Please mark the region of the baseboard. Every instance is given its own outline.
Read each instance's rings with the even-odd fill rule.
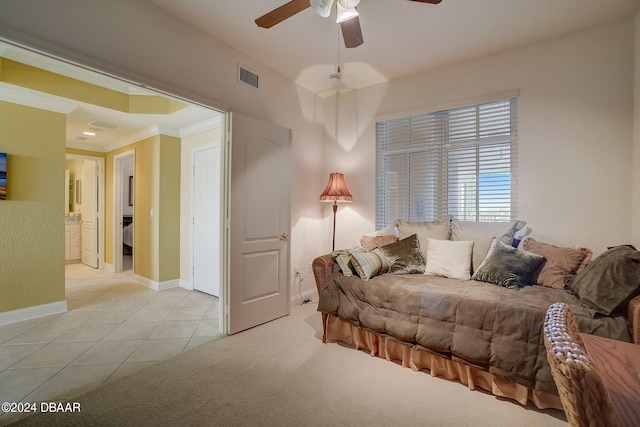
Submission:
[[[31,307],[14,310],[7,312],[0,313],[0,326],[18,322],[42,317],[50,315],[63,313],[68,311],[66,301],[60,301]]]
[[[161,282],[155,281],[139,275],[134,275],[134,280],[138,283],[142,285],[158,291],[179,287],[180,285],[180,279],[175,279]]]
[[[113,264],[105,263],[104,266],[104,270],[111,273],[115,273],[115,269]]]
[[[304,301],[309,298],[313,302],[318,302],[319,299],[318,294],[316,289],[311,289],[313,290],[310,290],[294,296],[291,299],[290,305],[291,307],[296,306],[303,304]]]
[[[180,279],[179,283],[179,287],[183,288],[190,291],[194,290],[192,282],[190,280]]]

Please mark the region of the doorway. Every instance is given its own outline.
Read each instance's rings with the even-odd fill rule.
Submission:
[[[135,150],[130,150],[114,156],[113,191],[113,216],[114,220],[113,229],[114,242],[113,247],[113,262],[114,272],[118,273],[125,272],[131,275],[135,275],[134,241],[135,217],[134,213],[135,195]]]
[[[69,228],[70,232],[66,237],[65,247],[70,247],[67,256],[67,263],[81,262],[93,268],[104,269],[104,227],[102,227],[104,215],[104,168],[105,162],[103,158],[76,154],[66,154],[65,167],[66,171],[65,200],[69,202],[66,206],[65,229]],[[77,231],[73,232],[76,227]]]
[[[221,179],[218,257],[220,281],[219,290],[222,306],[219,314],[221,328],[230,333],[246,329],[289,313],[289,265],[290,201],[287,197],[290,191],[290,131],[273,133],[255,120],[242,121],[239,116],[232,123],[251,132],[243,133],[237,129],[231,130],[231,114],[218,111],[209,106],[192,102],[184,98],[171,97],[178,111],[165,114],[134,114],[111,107],[106,96],[106,105],[98,106],[77,97],[77,91],[70,90],[61,94],[56,90],[56,100],[65,104],[67,123],[66,148],[79,153],[106,153],[97,162],[95,182],[97,211],[96,219],[98,264],[101,270],[105,267],[105,233],[111,234],[108,245],[116,241],[113,260],[116,271],[122,271],[122,250],[124,221],[115,220],[123,217],[123,185],[128,185],[128,178],[123,178],[123,161],[114,162],[114,169],[119,164],[120,171],[113,174],[118,183],[108,190],[110,199],[106,201],[104,176],[107,172],[104,165],[110,153],[118,153],[121,161],[126,155],[118,151],[144,139],[146,145],[137,151],[137,166],[135,159],[131,183],[151,192],[138,191],[138,201],[131,200],[135,211],[151,198],[156,201],[165,188],[172,192],[172,208],[179,199],[180,215],[175,216],[175,208],[165,215],[168,205],[146,207],[137,218],[138,233],[149,223],[149,235],[141,235],[136,243],[132,232],[132,256],[143,243],[150,248],[133,263],[133,270],[147,268],[158,270],[159,259],[172,261],[163,278],[158,279],[152,274],[134,276],[139,283],[173,287],[191,279],[192,272],[183,268],[184,249],[193,250],[191,239],[192,233],[185,233],[184,223],[193,219],[182,215],[185,210],[191,210],[192,199],[188,193],[176,193],[176,185],[181,189],[182,180],[163,180],[163,169],[154,169],[160,158],[159,145],[155,140],[147,144],[147,140],[161,134],[183,139],[186,133],[196,131],[214,115],[221,124]],[[117,96],[144,97],[145,102],[134,103],[137,107],[150,105],[154,99],[169,97],[166,93],[155,92],[138,84],[104,75],[18,47],[0,44],[2,54],[15,49],[14,57],[38,57],[38,67],[32,67],[33,73],[65,75],[65,69],[72,75],[64,89],[71,89],[73,82],[85,78],[97,82],[108,91],[121,93]],[[109,224],[105,224],[105,204],[112,204],[119,209],[109,207]],[[234,167],[231,166],[231,132],[234,136]],[[165,150],[176,156],[175,146],[172,141]],[[242,318],[232,328],[228,326],[230,320]],[[160,244],[161,239],[169,234],[169,244]],[[168,227],[161,226],[159,219],[167,220]],[[175,259],[181,264],[176,275]],[[44,96],[55,94],[43,91]],[[162,248],[162,258],[157,253]],[[16,91],[24,89],[16,86]]]

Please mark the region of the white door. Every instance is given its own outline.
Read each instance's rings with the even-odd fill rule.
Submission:
[[[98,229],[98,186],[96,169],[97,165],[95,161],[83,160],[82,165],[81,198],[82,212],[82,263],[94,268],[98,268],[98,239],[97,235]]]
[[[220,246],[221,166],[221,149],[219,145],[194,150],[193,155],[193,255],[193,287],[197,290],[218,297],[220,296],[220,282],[221,278],[220,265]]]
[[[290,189],[291,185],[290,131],[255,119],[234,114],[229,116],[232,131],[230,153],[231,158],[229,212],[229,240],[228,313],[227,332],[232,334],[289,314],[290,303],[289,288]]]

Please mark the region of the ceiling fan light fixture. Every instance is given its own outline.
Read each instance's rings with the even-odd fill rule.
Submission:
[[[314,11],[320,16],[325,18],[330,16],[334,0],[311,0],[311,6]]]
[[[352,19],[358,16],[359,14],[355,8],[344,8],[339,2],[337,5],[337,18],[336,22],[339,23]]]

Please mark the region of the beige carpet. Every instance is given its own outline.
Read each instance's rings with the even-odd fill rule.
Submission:
[[[21,419],[16,425],[69,426],[77,425],[90,426],[331,426],[544,426],[567,425],[561,410],[540,411],[478,391],[472,391],[458,383],[432,377],[336,344],[321,344],[321,322],[314,303],[293,309],[292,315],[233,336],[218,339],[136,373],[104,385],[69,401],[80,403],[81,413],[46,413]]]

